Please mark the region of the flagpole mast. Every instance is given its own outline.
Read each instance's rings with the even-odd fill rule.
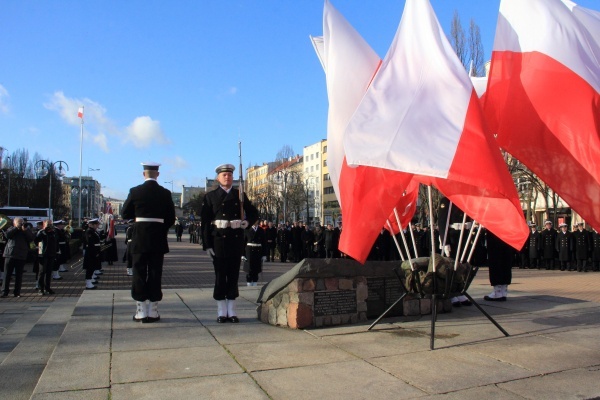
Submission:
[[[84,106],[81,107],[82,111],[81,115],[80,136],[80,158],[79,181],[79,190],[78,213],[78,224],[80,228],[81,226],[81,213],[82,209],[81,205],[82,197],[82,156],[83,134],[83,126],[84,122],[83,113]]]

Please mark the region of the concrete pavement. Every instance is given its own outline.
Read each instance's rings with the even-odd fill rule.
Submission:
[[[5,399],[199,399],[414,399],[600,399],[600,303],[585,298],[597,295],[593,289],[600,287],[600,273],[570,273],[559,280],[553,271],[514,270],[515,276],[508,302],[499,303],[479,302],[512,335],[506,338],[474,307],[461,307],[439,317],[436,327],[436,350],[429,351],[429,317],[385,319],[370,332],[367,324],[298,331],[262,324],[256,319],[255,302],[260,288],[241,287],[238,309],[241,324],[216,324],[216,305],[210,288],[202,287],[165,289],[165,296],[159,307],[161,322],[141,325],[132,321],[135,306],[127,289],[86,291],[79,297],[66,296],[43,302],[0,302],[0,398]],[[489,292],[486,271],[482,270],[469,291],[478,300]],[[197,272],[210,267],[201,253]],[[549,292],[553,286],[558,295]]]

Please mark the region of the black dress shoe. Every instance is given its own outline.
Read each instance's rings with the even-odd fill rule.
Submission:
[[[486,295],[485,297],[484,295],[484,300],[489,301],[499,301],[501,302],[506,301],[506,297],[497,297],[499,298],[491,297]]]
[[[228,321],[228,318],[223,316],[219,316],[217,319],[217,322],[220,323],[224,323]]]
[[[133,320],[133,321],[138,322],[144,322],[144,321],[146,318],[137,319],[135,316],[135,315],[134,313]]]
[[[459,304],[462,304],[464,306],[472,306],[472,302],[470,300],[467,300],[463,301]]]
[[[8,297],[8,293],[3,293],[0,297],[1,298],[7,298]]]
[[[461,302],[456,301],[458,302],[452,302],[452,306],[455,307],[461,307]]]
[[[46,294],[45,290],[38,290],[38,293],[41,295],[45,295]]]
[[[228,318],[230,322],[235,323],[239,323],[239,320],[237,316],[232,316]]]
[[[15,299],[16,298],[20,298],[22,296],[19,294],[14,294]]]
[[[160,320],[160,316],[156,317],[147,317],[141,322],[146,323],[152,323],[156,322]]]
[[[48,289],[47,291],[46,289],[46,294],[53,295],[55,294],[55,291],[51,290],[53,289]]]

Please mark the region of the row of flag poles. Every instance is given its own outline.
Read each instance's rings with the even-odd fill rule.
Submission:
[[[344,227],[340,241],[340,250],[361,262],[365,261],[380,230],[400,212],[399,222],[406,227],[414,213],[419,184],[434,185],[459,208],[514,248],[520,249],[529,236],[514,183],[501,155],[500,146],[519,159],[551,187],[594,227],[600,227],[600,171],[599,102],[600,74],[600,13],[577,6],[569,0],[501,0],[498,22],[487,89],[480,99],[468,74],[451,47],[428,0],[407,0],[395,38],[385,58],[381,60],[347,20],[326,0],[323,17],[323,38],[311,38],[325,72],[329,103],[328,124],[328,165],[331,179],[344,216]]]

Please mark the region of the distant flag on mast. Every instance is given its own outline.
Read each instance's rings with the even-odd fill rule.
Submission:
[[[78,117],[82,119],[83,119],[84,113],[84,108],[82,105],[80,108],[79,106],[78,113]]]

